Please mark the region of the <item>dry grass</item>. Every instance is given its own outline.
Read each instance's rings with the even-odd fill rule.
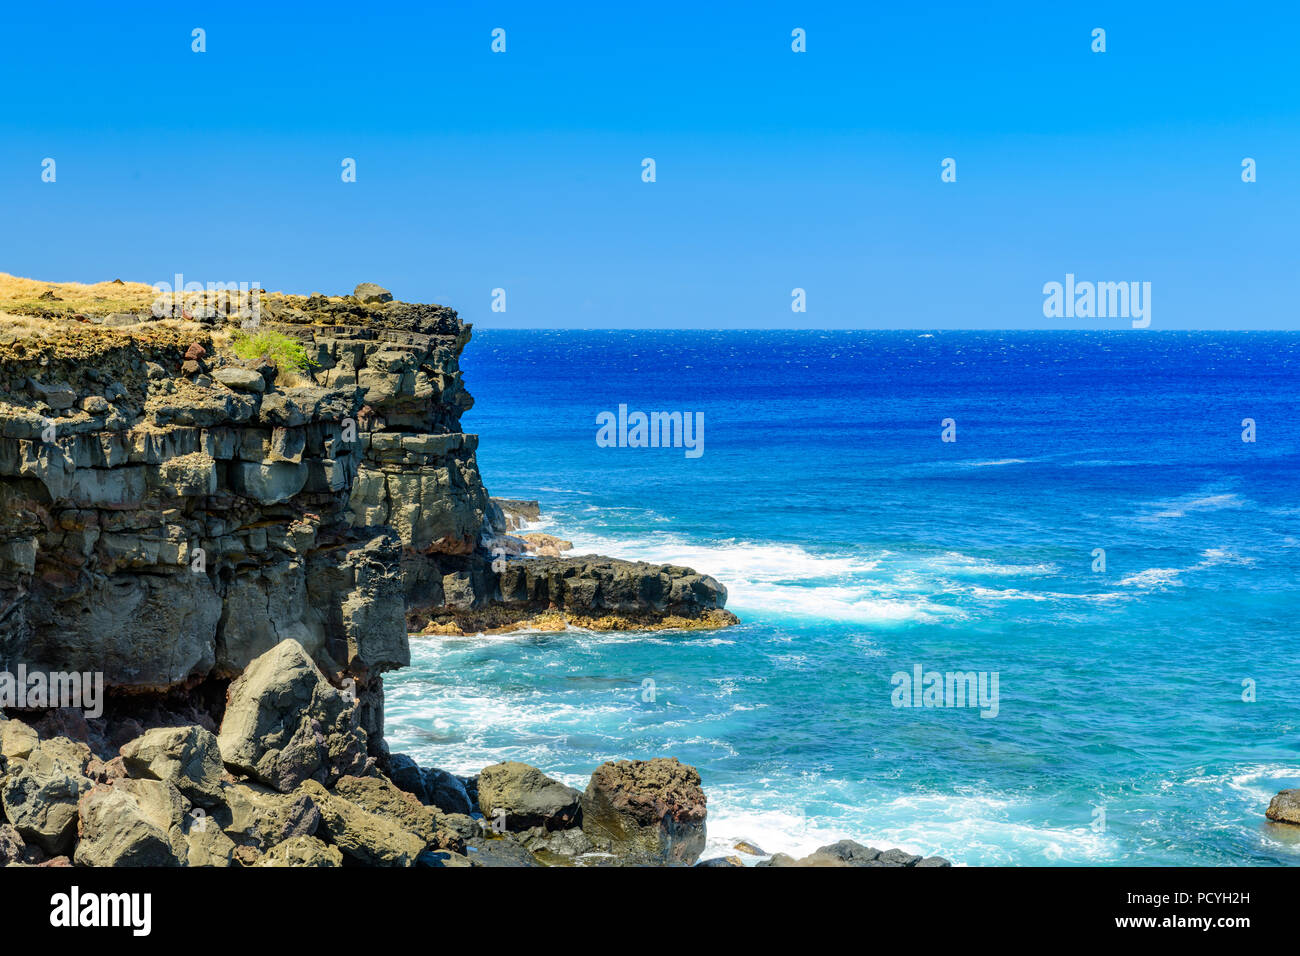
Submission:
[[[41,313],[50,312],[104,315],[116,312],[137,312],[148,309],[157,296],[157,292],[150,286],[143,283],[112,281],[89,284],[70,282],[52,282],[18,277],[0,272],[0,313]],[[40,298],[47,293],[52,293],[54,298]]]

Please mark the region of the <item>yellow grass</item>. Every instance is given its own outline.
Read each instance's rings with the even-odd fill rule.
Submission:
[[[91,284],[72,282],[51,282],[19,277],[0,272],[0,312],[31,312],[35,311],[76,312],[99,315],[104,315],[116,312],[136,312],[148,309],[157,296],[157,292],[145,283],[108,281]],[[41,299],[46,292],[52,292],[56,299]]]

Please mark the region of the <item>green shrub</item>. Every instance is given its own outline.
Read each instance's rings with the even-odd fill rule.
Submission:
[[[235,355],[243,360],[265,358],[275,363],[279,368],[303,372],[318,364],[309,357],[303,344],[298,339],[273,331],[266,330],[253,333],[237,332],[231,342],[231,348]]]

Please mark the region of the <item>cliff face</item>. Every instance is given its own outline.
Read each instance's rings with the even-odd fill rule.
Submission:
[[[634,620],[669,615],[718,623],[726,590],[690,569],[608,565],[565,559],[493,565],[492,545],[506,524],[482,484],[475,457],[477,437],[461,432],[460,417],[473,405],[457,364],[471,332],[449,308],[396,302],[378,290],[342,298],[262,296],[260,326],[301,342],[313,364],[309,376],[293,376],[265,360],[238,361],[224,347],[233,324],[221,320],[160,322],[143,317],[81,315],[46,334],[0,344],[0,667],[100,673],[116,692],[154,695],[234,678],[254,659],[289,637],[299,642],[332,681],[356,689],[364,726],[382,749],[382,673],[408,663],[407,609],[422,621],[499,624],[560,607],[595,618],[615,612]]]

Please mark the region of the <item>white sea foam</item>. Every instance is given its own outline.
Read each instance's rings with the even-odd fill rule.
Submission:
[[[1136,520],[1149,522],[1184,517],[1191,513],[1243,508],[1248,502],[1236,493],[1216,493],[1214,494],[1192,495],[1149,503],[1145,506],[1160,509],[1149,514],[1141,516]]]
[[[958,616],[960,612],[929,601],[923,594],[908,593],[876,573],[890,552],[868,555],[815,553],[797,545],[772,542],[726,541],[705,545],[658,532],[638,539],[615,539],[579,533],[571,536],[575,553],[612,553],[628,559],[690,566],[705,571],[728,587],[728,607],[738,613],[753,612],[865,622],[894,623]]]
[[[752,864],[760,859],[735,852],[734,845],[743,839],[770,854],[779,852],[798,857],[845,838],[878,848],[897,848],[923,856],[944,855],[958,863],[988,864],[1025,862],[1085,864],[1113,859],[1118,847],[1114,837],[1093,831],[1086,823],[1071,827],[1041,825],[1025,821],[1026,807],[1019,801],[997,794],[970,793],[912,794],[889,799],[818,805],[824,812],[801,813],[796,794],[807,789],[808,781],[766,780],[763,792],[744,792],[722,787],[710,791],[708,857],[735,855]]]
[[[1126,577],[1119,581],[1119,585],[1149,589],[1164,588],[1183,585],[1181,577],[1186,574],[1222,565],[1248,565],[1254,563],[1255,558],[1241,556],[1229,549],[1212,548],[1202,551],[1200,561],[1185,568],[1151,568]]]

